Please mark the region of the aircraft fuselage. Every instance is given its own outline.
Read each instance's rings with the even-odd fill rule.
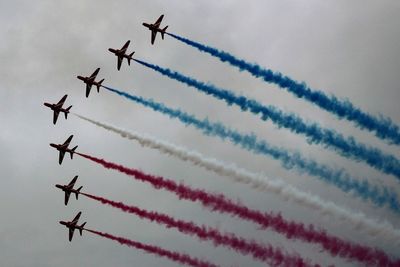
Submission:
[[[61,190],[65,191],[65,186],[57,184],[55,186],[58,188],[63,189]]]
[[[81,194],[80,193],[78,190],[70,188],[68,188],[68,186],[57,184],[54,186],[64,191],[65,192],[69,192],[77,194]]]
[[[57,184],[54,186],[64,191],[68,191],[71,192],[76,191],[76,190],[68,188],[68,187],[64,185]]]
[[[71,223],[70,222],[60,221],[59,222],[59,223],[69,228],[71,227]]]
[[[108,50],[113,53],[117,56],[119,57],[128,58],[126,59],[133,58],[131,57],[123,52],[124,51],[113,49],[114,48],[109,48]]]
[[[77,78],[85,82],[86,84],[89,79],[88,78],[88,77],[79,76],[78,74]]]
[[[90,77],[77,76],[78,79],[82,80],[85,84],[89,84],[97,86],[100,86],[99,82],[97,82],[92,79],[90,79]]]
[[[153,27],[153,24],[143,23],[142,24],[142,25],[150,29],[154,28]]]
[[[59,144],[50,143],[50,146],[57,149],[59,151],[64,151],[68,148],[66,148]]]
[[[45,101],[44,106],[51,108],[53,110],[54,110],[56,105],[54,104],[46,103]]]
[[[124,54],[120,52],[122,51],[116,49],[110,48],[108,50],[118,56],[122,56]]]
[[[57,104],[44,103],[44,106],[51,108],[53,110],[58,110],[60,112],[69,113],[69,110],[59,107]]]
[[[76,153],[73,150],[68,148],[61,144],[58,144],[50,143],[50,146],[57,149],[59,151],[69,152]]]
[[[154,30],[160,32],[164,31],[163,30],[153,24],[143,23],[142,24],[142,25],[153,31]]]
[[[59,221],[60,224],[66,226],[67,228],[71,228],[80,230],[80,231],[84,230],[83,226],[80,226],[75,223],[63,221]]]

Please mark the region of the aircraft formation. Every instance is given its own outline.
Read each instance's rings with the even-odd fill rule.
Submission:
[[[78,75],[77,78],[86,84],[85,96],[89,97],[93,85],[97,88],[97,92],[100,92],[104,78],[96,82],[96,78],[101,68],[97,68],[90,76],[84,76]],[[133,59],[134,51],[128,54],[126,53],[130,43],[130,39],[119,49],[109,48],[108,51],[114,54],[117,58],[117,70],[120,70],[123,60],[126,59],[129,65]],[[57,103],[53,104],[45,102],[44,106],[49,107],[53,112],[53,124],[56,124],[60,113],[64,113],[66,120],[72,106],[71,104],[68,108],[63,108],[63,106],[68,96],[69,95],[64,95]],[[50,143],[50,146],[58,150],[59,154],[59,164],[61,165],[64,159],[65,154],[69,152],[71,160],[78,146],[74,146],[73,148],[68,148],[74,135],[70,135],[64,142],[60,144]],[[71,194],[75,194],[77,200],[78,200],[78,196],[81,192],[82,186],[76,189],[74,189],[78,176],[76,176],[66,185],[55,184],[55,186],[63,191],[65,195],[64,200],[65,207],[67,205]],[[78,229],[81,236],[86,222],[78,226],[78,222],[82,212],[79,212],[71,221],[60,221],[59,223],[65,226],[69,229],[69,241],[72,241],[73,235],[75,230]],[[147,23],[143,23],[143,26],[147,27],[151,32],[151,43],[153,46],[157,33],[159,32],[164,40],[164,35],[168,26],[161,29],[160,25],[163,19],[164,15],[162,15],[155,21],[157,22],[151,24]]]
[[[73,134],[63,142],[58,144],[50,142],[50,146],[58,151],[58,164],[62,164],[66,153],[73,159],[74,153],[91,160],[107,168],[117,170],[128,175],[141,177],[140,179],[150,183],[157,189],[162,187],[178,195],[179,199],[184,199],[192,193],[198,196],[203,206],[225,213],[237,211],[234,215],[246,220],[258,223],[263,229],[270,227],[280,234],[316,245],[334,257],[338,255],[346,259],[360,262],[370,266],[400,266],[400,260],[393,259],[383,251],[367,245],[361,245],[330,234],[325,230],[313,225],[286,219],[279,215],[256,211],[230,200],[222,195],[216,196],[206,191],[200,191],[182,184],[174,186],[165,186],[151,175],[75,151],[79,147],[71,145]],[[293,201],[304,207],[311,208],[325,216],[327,214],[363,230],[367,233],[389,233],[394,242],[400,240],[400,233],[390,224],[381,225],[380,223],[328,201],[284,183],[266,182],[259,180],[260,175],[246,170],[228,166],[214,159],[204,158],[200,153],[187,151],[183,148],[142,137],[90,119],[74,114],[78,117],[132,140],[136,140],[144,146],[155,147],[166,154],[175,156],[223,176],[231,176],[233,181],[249,185],[260,191],[277,194],[287,200]],[[302,157],[300,153],[293,156],[285,150],[259,142],[254,135],[245,135],[230,129],[221,124],[212,124],[208,119],[202,121],[186,113],[163,106],[156,102],[141,100],[141,104],[180,120],[187,125],[192,124],[198,129],[204,132],[214,129],[215,135],[223,139],[230,139],[243,148],[261,155],[272,154],[273,158],[281,160],[284,166],[295,166],[311,175],[320,176],[324,181],[332,180],[349,179],[349,183],[337,187],[347,188],[356,192],[360,187],[356,179],[352,180],[346,175],[336,178],[337,171],[329,166]],[[223,90],[210,84],[206,84],[176,72],[134,58],[135,51],[129,52],[130,39],[119,48],[107,48],[117,59],[116,67],[119,72],[125,59],[128,65],[133,61],[153,69],[168,77],[186,84],[215,97],[240,106],[243,111],[249,110],[257,115],[260,110],[264,121],[270,113],[276,113],[272,121],[279,123],[286,128],[299,125],[299,129],[307,129],[307,124],[302,124],[301,119],[291,115],[286,117],[275,111],[243,96],[239,97],[227,90]],[[250,243],[231,234],[224,235],[217,230],[204,233],[204,226],[197,227],[193,222],[181,222],[174,224],[174,219],[162,214],[141,212],[140,217],[160,222],[164,220],[167,227],[177,227],[182,233],[193,231],[194,235],[213,240],[215,246],[223,244],[245,255],[252,255],[256,259],[261,259],[273,266],[314,266],[299,256],[284,252],[279,248],[274,248],[275,252],[271,254],[271,249],[255,242]],[[270,71],[236,58],[230,54],[167,32],[168,26],[162,27],[163,14],[153,23],[142,23],[151,33],[150,44],[154,45],[158,32],[163,40],[165,34],[218,58],[252,74],[256,77],[263,77],[266,82],[269,78],[283,87],[293,86],[296,90],[303,87],[288,79],[281,81],[281,76]],[[72,220],[58,222],[68,228],[68,240],[72,241],[76,229],[82,237],[83,230],[115,240],[123,244],[163,256],[173,253],[157,247],[151,247],[129,240],[85,228],[86,222],[80,224],[79,220],[82,213],[78,212]],[[82,192],[82,186],[76,187],[78,174],[69,183],[54,185],[64,193],[64,206],[68,205],[71,195],[78,199],[79,194],[131,213],[137,212],[138,208]],[[103,85],[104,79],[98,77],[101,68],[97,68],[90,76],[77,76],[85,85],[85,97],[88,98],[93,87],[100,93],[100,88],[115,92],[131,100],[138,102],[135,96]],[[53,124],[56,124],[60,113],[64,113],[66,120],[73,105],[63,108],[68,96],[64,95],[56,104],[43,103],[53,111]],[[207,262],[201,262],[185,254],[178,256],[168,258],[180,263],[195,266],[217,266]],[[369,120],[368,126],[383,129],[374,118],[363,115],[359,123]],[[362,195],[369,190],[368,183],[362,183],[362,192],[357,192],[364,200],[371,196]],[[347,142],[328,130],[330,141],[337,137],[341,144]],[[393,168],[386,170],[396,174],[396,159],[389,158]],[[399,204],[390,206],[393,211],[400,213]],[[390,195],[392,203],[397,203],[397,195]],[[373,203],[382,206],[386,204],[377,200]],[[396,133],[391,133],[390,138],[397,140]],[[335,97],[330,106],[338,105]],[[368,158],[369,150],[360,156]],[[379,195],[374,196],[381,201],[386,199]],[[345,108],[354,108],[346,102]],[[371,195],[380,193],[371,189]],[[310,94],[310,100],[317,101],[314,97]],[[385,134],[377,134],[385,139]],[[174,181],[164,182],[171,185]],[[262,217],[267,224],[263,225]],[[390,192],[384,188],[382,192]],[[289,123],[280,118],[288,119]],[[386,125],[389,120],[383,120]],[[397,142],[400,144],[400,134]],[[309,93],[305,91],[299,95]],[[321,97],[325,101],[330,99]]]

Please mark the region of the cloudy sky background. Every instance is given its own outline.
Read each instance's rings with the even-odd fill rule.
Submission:
[[[65,94],[69,95],[66,105],[73,104],[73,111],[124,128],[147,133],[205,154],[275,178],[283,179],[299,188],[350,209],[363,211],[368,217],[386,220],[400,228],[399,216],[386,209],[375,208],[311,177],[283,169],[278,161],[248,152],[216,138],[204,136],[196,130],[106,91],[92,91],[89,98],[84,98],[84,85],[75,75],[89,75],[98,67],[102,67],[98,77],[105,78],[104,84],[159,101],[214,121],[220,121],[243,132],[252,132],[271,143],[288,149],[301,151],[304,155],[332,166],[344,167],[354,176],[392,187],[400,194],[400,187],[393,177],[380,173],[364,164],[348,160],[319,146],[307,144],[303,138],[239,110],[134,63],[129,67],[124,63],[120,71],[116,71],[116,58],[106,50],[110,47],[119,48],[128,38],[137,58],[171,68],[197,78],[296,113],[309,120],[350,135],[400,157],[399,148],[380,141],[371,134],[363,131],[272,85],[267,84],[171,38],[157,39],[154,46],[150,46],[150,32],[140,24],[155,21],[160,14],[166,14],[162,25],[168,25],[171,32],[223,49],[247,60],[286,74],[311,86],[350,100],[356,105],[374,114],[384,114],[400,124],[398,73],[400,69],[400,4],[396,1],[276,1],[96,1],[0,1],[0,124],[0,167],[2,171],[0,191],[0,262],[2,266],[177,266],[173,262],[144,253],[87,233],[82,237],[76,235],[70,244],[67,239],[67,230],[57,222],[61,219],[71,219],[79,211],[89,227],[210,260],[223,266],[262,266],[259,262],[221,247],[216,249],[208,242],[204,242],[82,197],[77,201],[71,198],[69,206],[64,208],[62,193],[53,186],[57,183],[67,183],[75,175],[79,175],[78,183],[87,192],[212,226],[296,252],[320,264],[354,265],[331,257],[316,246],[287,240],[271,231],[260,230],[253,224],[204,210],[199,204],[179,200],[172,194],[149,186],[117,172],[107,170],[79,157],[72,160],[66,157],[62,166],[58,165],[58,155],[48,144],[52,142],[61,143],[71,134],[75,135],[72,144],[80,145],[78,150],[154,174],[162,175],[195,187],[223,193],[254,208],[267,211],[281,211],[285,218],[316,224],[339,236],[366,244],[378,246],[394,256],[399,249],[384,240],[373,240],[343,224],[271,194],[263,194],[214,174],[146,148],[70,116],[66,122],[61,115],[56,126],[52,125],[52,113],[42,102],[56,102]]]

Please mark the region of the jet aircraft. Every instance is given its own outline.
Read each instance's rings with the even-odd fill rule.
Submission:
[[[117,56],[117,69],[120,70],[121,65],[124,58],[126,58],[128,62],[128,65],[130,65],[130,62],[133,58],[133,54],[136,52],[132,52],[130,55],[126,54],[126,51],[130,43],[130,40],[129,40],[123,45],[124,46],[120,49],[109,48],[108,50],[113,53]]]
[[[63,112],[65,115],[65,119],[67,119],[67,116],[70,111],[69,110],[71,109],[72,105],[65,109],[63,108],[62,107],[68,95],[64,95],[58,103],[54,104],[46,103],[45,101],[44,105],[52,109],[54,113],[53,114],[53,124],[56,124],[58,117],[60,112]]]
[[[73,135],[72,135],[62,144],[58,144],[50,143],[50,146],[55,148],[60,152],[59,157],[59,164],[61,165],[62,162],[65,154],[66,152],[70,153],[71,160],[73,158],[73,154],[78,146],[76,146],[73,148],[72,149],[68,148],[69,145],[73,137]]]
[[[168,26],[167,26],[162,29],[160,27],[161,22],[164,16],[165,15],[161,15],[157,20],[155,23],[151,24],[146,23],[142,23],[142,25],[146,27],[150,30],[151,30],[151,44],[153,45],[158,31],[159,33],[160,31],[162,39],[164,39],[164,35]]]
[[[81,236],[84,229],[86,222],[85,222],[81,225],[80,226],[77,224],[81,214],[81,212],[79,212],[74,218],[73,220],[69,221],[59,221],[59,223],[66,226],[69,230],[69,240],[71,243],[75,229],[78,229]]]
[[[101,80],[96,82],[95,80],[97,75],[99,72],[100,68],[97,68],[90,77],[77,76],[77,78],[83,81],[86,85],[86,97],[88,97],[90,93],[91,88],[94,84],[97,88],[97,92],[99,92],[101,85],[102,87],[102,81],[103,83],[104,79]]]
[[[78,177],[79,176],[75,176],[71,181],[69,184],[65,185],[56,184],[55,186],[60,189],[64,191],[65,193],[64,204],[67,205],[69,200],[70,194],[73,193],[75,194],[77,200],[78,200],[78,196],[82,187],[82,186],[77,189],[75,189],[73,188]]]

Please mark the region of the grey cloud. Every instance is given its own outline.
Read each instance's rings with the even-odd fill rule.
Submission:
[[[101,67],[100,77],[105,77],[105,83],[188,111],[202,118],[207,116],[243,131],[253,131],[270,142],[287,148],[300,150],[306,155],[332,165],[342,166],[358,177],[391,186],[400,193],[398,182],[359,163],[351,162],[317,146],[309,146],[304,139],[240,111],[135,64],[129,68],[125,63],[120,72],[116,71],[116,59],[107,51],[107,47],[119,47],[129,38],[138,58],[175,69],[280,107],[339,130],[400,156],[398,148],[385,145],[372,136],[353,127],[271,85],[266,84],[169,38],[157,40],[154,46],[150,46],[150,34],[140,23],[155,20],[159,14],[165,13],[165,23],[171,31],[220,48],[308,83],[313,87],[345,97],[372,113],[383,113],[400,124],[399,92],[397,79],[399,67],[399,4],[395,1],[254,1],[248,2],[228,1],[0,1],[0,8],[0,74],[0,140],[2,177],[0,238],[1,263],[8,266],[177,266],[175,264],[88,234],[68,242],[66,229],[56,223],[61,219],[68,219],[81,209],[89,227],[125,236],[208,259],[224,266],[259,266],[263,264],[223,248],[214,249],[211,244],[194,239],[82,198],[64,208],[62,195],[53,184],[65,182],[76,174],[80,175],[79,183],[89,192],[198,222],[216,225],[225,230],[283,247],[289,251],[296,251],[318,263],[333,263],[339,266],[355,265],[332,257],[308,244],[290,241],[270,231],[260,231],[254,225],[204,210],[197,204],[180,201],[168,193],[154,189],[116,172],[108,171],[78,157],[58,167],[56,154],[47,143],[64,140],[71,133],[75,134],[74,141],[82,151],[152,173],[161,174],[196,187],[222,192],[255,208],[279,211],[286,217],[318,225],[341,237],[381,247],[395,256],[398,249],[389,243],[378,244],[345,226],[297,205],[290,205],[271,195],[263,194],[241,185],[231,184],[209,172],[141,147],[71,117],[66,121],[62,117],[55,127],[51,123],[51,113],[43,105],[43,101],[55,101],[67,92],[74,111],[132,130],[138,130],[199,151],[204,154],[274,177],[281,178],[301,189],[355,210],[363,210],[369,217],[386,219],[399,228],[399,217],[387,210],[367,205],[311,177],[284,170],[277,161],[249,153],[217,139],[203,136],[197,131],[102,90],[85,99],[83,84],[74,77],[78,74],[89,74],[97,67]]]

